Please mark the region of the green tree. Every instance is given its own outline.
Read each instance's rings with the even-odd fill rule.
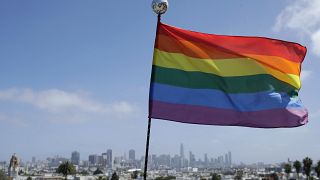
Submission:
[[[154,179],[156,180],[172,180],[177,178],[174,176],[168,176],[166,177],[158,177]]]
[[[235,176],[234,179],[237,180],[241,180],[243,176],[243,171],[241,170],[239,171],[237,171]]]
[[[30,176],[26,179],[28,180],[32,180],[32,178]]]
[[[297,175],[297,179],[299,179],[299,174],[301,171],[301,162],[297,160],[293,163],[293,167],[295,168]]]
[[[219,174],[215,173],[214,172],[211,176],[211,180],[221,180],[221,176]]]
[[[95,180],[107,180],[107,177],[100,176]]]
[[[103,174],[103,173],[99,168],[93,172],[93,175]]]
[[[9,178],[8,178],[3,170],[0,170],[0,180],[9,180]]]
[[[289,179],[289,174],[290,174],[292,169],[291,164],[285,164],[284,167],[285,172],[287,175],[287,179]]]
[[[69,161],[65,161],[67,162],[62,163],[58,168],[56,172],[60,174],[64,174],[62,175],[66,178],[64,179],[67,179],[67,176],[70,175],[74,174],[76,173],[75,168],[72,163],[69,162]]]
[[[320,160],[319,160],[315,168],[315,172],[317,173],[317,177],[320,178]]]
[[[166,180],[170,180],[175,179],[177,178],[174,176],[168,176],[167,175]]]
[[[119,180],[119,177],[115,171],[112,175],[111,180]]]
[[[277,174],[278,173],[272,173],[270,176],[271,180],[279,180],[279,178]]]
[[[133,179],[137,179],[138,177],[138,171],[134,171],[131,175],[132,180]]]
[[[24,174],[23,170],[20,169],[18,172],[18,176],[19,174],[20,176]]]
[[[307,157],[303,159],[303,169],[306,175],[307,175],[307,179],[309,180],[310,176],[311,169],[313,161],[308,157]]]
[[[84,176],[90,175],[89,174],[89,172],[85,170],[84,170],[79,173]]]

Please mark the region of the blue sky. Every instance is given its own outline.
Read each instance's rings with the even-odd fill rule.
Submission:
[[[21,158],[29,161],[33,155],[42,158],[59,154],[68,157],[74,149],[80,151],[82,159],[86,159],[89,153],[102,153],[111,147],[119,156],[132,148],[136,150],[138,157],[144,153],[147,123],[147,113],[148,91],[156,23],[156,16],[150,8],[151,0],[135,1],[113,1],[57,0],[53,1],[31,0],[1,0],[0,5],[0,160],[8,160],[15,151]],[[306,126],[290,129],[259,129],[235,127],[224,127],[193,125],[157,120],[153,120],[151,135],[150,153],[179,153],[179,144],[184,142],[185,152],[192,151],[200,158],[207,152],[212,158],[231,150],[236,162],[279,162],[288,159],[301,159],[307,155],[315,159],[320,159],[318,138],[320,134],[320,107],[318,95],[320,88],[318,81],[320,48],[320,4],[318,0],[272,0],[252,1],[248,0],[236,1],[230,0],[220,1],[204,0],[200,2],[187,0],[172,0],[168,11],[162,18],[163,22],[182,28],[209,33],[236,35],[265,36],[298,42],[308,47],[308,53],[303,65],[301,97],[310,114],[309,122]]]

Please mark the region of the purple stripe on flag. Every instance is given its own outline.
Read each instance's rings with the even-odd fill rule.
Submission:
[[[240,126],[262,128],[274,128],[291,127],[295,127],[303,125],[307,123],[308,119],[308,114],[306,109],[301,108],[287,109],[283,108],[279,109],[264,110],[251,112],[243,112],[225,109],[217,108],[213,108],[201,106],[187,105],[167,103],[158,101],[150,101],[150,110],[149,117],[152,118],[168,120],[186,123],[200,124],[213,125],[236,126]]]

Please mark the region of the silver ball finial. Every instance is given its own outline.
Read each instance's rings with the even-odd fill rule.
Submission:
[[[163,14],[167,11],[168,7],[168,1],[166,0],[153,0],[152,3],[152,5],[151,5],[154,12],[159,15]]]

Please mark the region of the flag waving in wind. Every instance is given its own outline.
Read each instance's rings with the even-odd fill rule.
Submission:
[[[301,64],[306,54],[306,48],[296,43],[260,37],[228,36],[201,33],[185,30],[167,25],[159,22],[157,32],[154,52],[149,102],[149,117],[159,119],[188,123],[213,125],[240,126],[263,128],[296,127],[306,124],[308,120],[308,114],[297,95],[301,87],[300,80]]]

